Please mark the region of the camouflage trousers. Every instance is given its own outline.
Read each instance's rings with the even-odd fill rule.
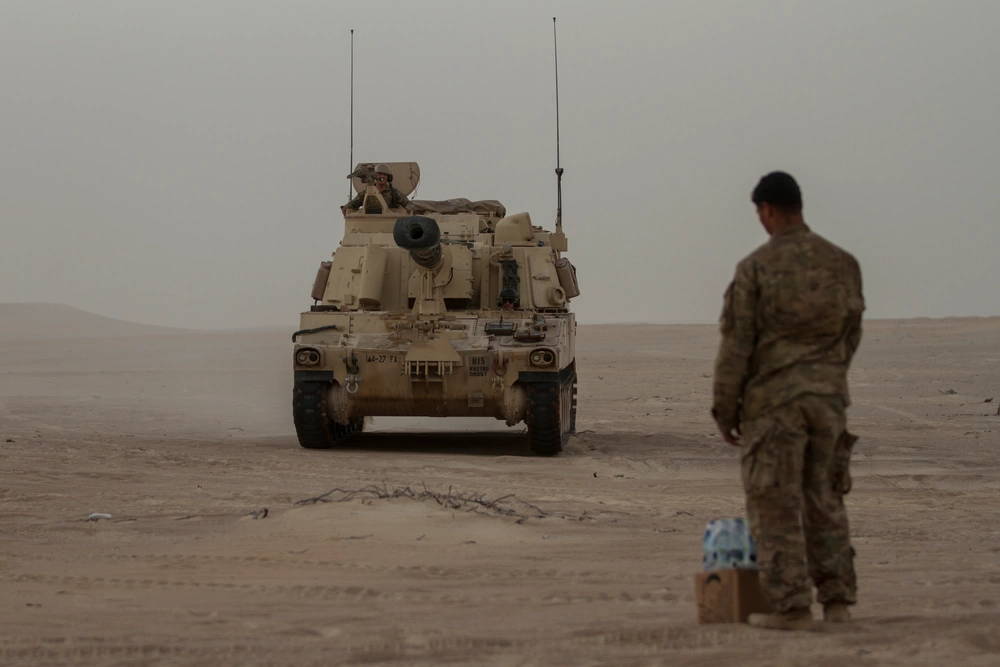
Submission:
[[[812,601],[812,584],[817,588],[819,603],[838,601],[849,603],[856,602],[856,583],[844,496],[850,489],[849,459],[856,436],[847,433],[844,401],[840,397],[809,395],[744,421],[742,428],[743,439],[742,472],[750,528],[757,542],[761,585],[774,610],[780,612],[809,606]]]

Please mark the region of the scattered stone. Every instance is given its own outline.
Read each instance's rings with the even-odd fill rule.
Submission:
[[[984,400],[984,403],[990,403],[993,401],[993,397],[989,397]]]
[[[258,510],[254,510],[249,513],[250,517],[255,520],[267,518],[269,514],[269,509],[265,507]]]
[[[7,438],[5,441],[5,442],[10,443],[14,443],[15,441],[15,440],[11,438]]]
[[[950,388],[945,390],[942,390],[939,392],[945,395],[956,395],[958,392],[955,390]]]
[[[112,518],[112,514],[107,513],[92,512],[94,513],[90,513],[87,519],[89,521],[95,522],[103,519],[108,520]]]

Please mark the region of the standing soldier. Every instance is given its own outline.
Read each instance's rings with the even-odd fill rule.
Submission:
[[[853,256],[810,230],[803,220],[801,192],[793,177],[781,171],[764,175],[751,195],[758,217],[771,239],[740,262],[726,292],[721,320],[722,337],[715,368],[712,414],[726,443],[742,447],[742,477],[750,526],[759,548],[760,582],[774,614],[751,614],[749,624],[759,627],[792,630],[813,628],[811,584],[815,584],[826,622],[848,622],[848,606],[856,602],[856,579],[843,496],[850,490],[849,460],[855,437],[846,430],[847,370],[861,337],[861,318],[864,306],[859,265]]]

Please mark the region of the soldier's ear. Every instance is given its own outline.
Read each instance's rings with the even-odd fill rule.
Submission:
[[[765,202],[756,205],[756,210],[758,219],[765,228],[770,232],[770,222],[773,216],[773,207]]]

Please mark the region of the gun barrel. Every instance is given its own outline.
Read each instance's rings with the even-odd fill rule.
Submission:
[[[397,219],[393,231],[394,242],[400,247],[408,250],[415,263],[422,268],[433,270],[441,264],[442,250],[439,226],[434,219],[424,216],[408,216]]]

